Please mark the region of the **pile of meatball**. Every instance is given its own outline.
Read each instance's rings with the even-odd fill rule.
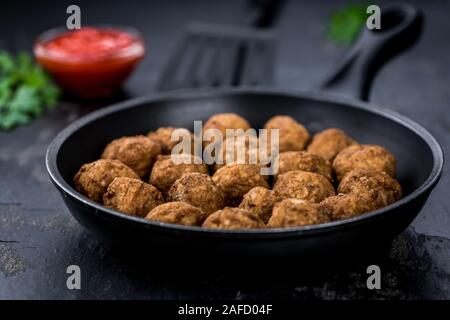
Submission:
[[[107,207],[129,215],[160,222],[208,228],[233,229],[282,228],[325,223],[349,218],[384,207],[400,199],[402,195],[401,185],[395,180],[396,159],[388,150],[378,145],[360,144],[340,129],[331,128],[315,134],[312,138],[304,126],[290,116],[278,115],[268,120],[264,128],[270,130],[279,129],[278,173],[272,176],[261,175],[261,165],[230,163],[208,166],[190,153],[171,155],[172,148],[179,142],[171,140],[172,132],[177,128],[163,127],[144,135],[123,137],[110,142],[103,151],[99,160],[83,165],[74,177],[74,184],[77,190],[87,197]],[[235,113],[214,114],[204,125],[203,130],[214,128],[224,133],[226,129],[251,129],[248,121]],[[246,155],[256,151],[254,144],[235,142],[233,150],[218,149],[226,156],[242,147]],[[175,157],[185,158],[190,161],[173,161]],[[222,146],[230,145],[221,140]]]

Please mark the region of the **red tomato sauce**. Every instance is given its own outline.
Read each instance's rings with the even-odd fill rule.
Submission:
[[[114,54],[119,50],[126,48],[132,45],[137,40],[130,34],[122,31],[111,29],[104,29],[104,30],[89,27],[71,32],[67,32],[44,44],[43,45],[44,49],[51,55],[62,58],[66,57],[79,60],[100,59]]]
[[[102,98],[110,96],[121,85],[145,54],[144,44],[139,35],[113,28],[102,28],[86,27],[79,30],[62,32],[46,39],[45,36],[37,41],[34,52],[39,63],[52,74],[58,83],[67,90],[82,98]]]

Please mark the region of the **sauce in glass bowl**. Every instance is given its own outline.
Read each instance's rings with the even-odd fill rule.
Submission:
[[[37,60],[47,71],[51,73],[60,86],[78,97],[85,99],[97,99],[109,97],[119,88],[134,69],[137,64],[145,55],[145,45],[139,33],[135,29],[120,27],[84,27],[78,30],[69,31],[64,28],[52,29],[44,33],[37,39],[34,49],[34,53]]]

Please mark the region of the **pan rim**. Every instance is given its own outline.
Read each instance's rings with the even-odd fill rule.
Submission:
[[[368,220],[379,217],[396,208],[403,206],[435,186],[439,180],[443,169],[444,161],[444,154],[442,148],[436,138],[418,123],[394,111],[366,102],[333,95],[325,92],[306,92],[269,88],[243,88],[213,89],[190,91],[180,90],[163,93],[150,94],[120,102],[85,115],[64,128],[51,142],[46,153],[46,167],[51,180],[60,190],[85,206],[92,207],[97,214],[103,214],[109,218],[121,219],[125,222],[135,224],[139,227],[154,228],[160,231],[173,231],[199,235],[244,237],[248,238],[271,237],[285,237],[303,235],[314,235],[320,233],[332,232],[338,229],[354,227]],[[427,179],[416,189],[407,196],[383,208],[347,219],[320,224],[304,226],[284,228],[227,230],[223,229],[208,229],[195,226],[188,226],[171,224],[134,217],[105,207],[93,201],[79,193],[64,180],[57,165],[57,157],[61,147],[68,137],[87,124],[109,114],[135,107],[145,103],[161,101],[172,101],[188,99],[226,96],[244,94],[276,95],[294,98],[300,98],[342,105],[344,107],[353,108],[376,114],[395,122],[412,131],[424,140],[432,152],[434,162],[433,167]]]

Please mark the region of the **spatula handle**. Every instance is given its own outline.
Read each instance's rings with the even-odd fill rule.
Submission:
[[[262,29],[271,27],[275,22],[282,7],[285,1],[286,0],[251,0],[249,4],[251,8],[249,14],[247,18],[244,22],[245,25],[256,28],[260,28]]]

